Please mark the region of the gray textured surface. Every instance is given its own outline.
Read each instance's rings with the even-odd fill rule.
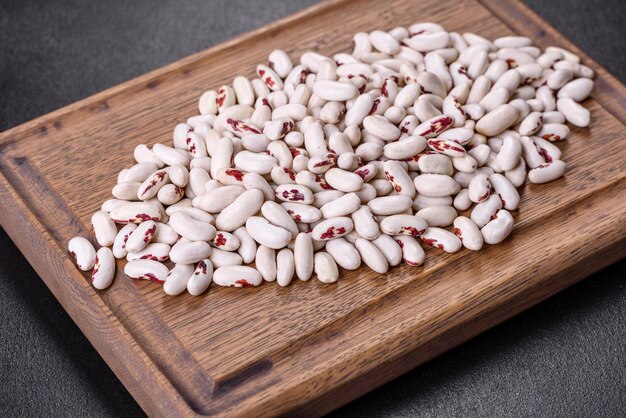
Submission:
[[[626,409],[626,285],[626,264],[624,260],[530,310],[334,412],[336,416],[623,416]],[[276,19],[315,2],[264,0],[269,7],[250,7],[251,1],[125,1],[91,2],[60,0],[1,0],[0,5],[0,131],[16,125]],[[4,232],[0,230],[0,411],[0,416],[141,416],[141,410],[57,302]],[[619,78],[626,80],[624,1],[531,1],[526,2]]]

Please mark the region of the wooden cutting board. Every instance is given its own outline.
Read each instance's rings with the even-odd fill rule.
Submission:
[[[329,1],[238,38],[192,56],[0,134],[0,222],[60,302],[146,412],[151,415],[168,416],[193,415],[254,416],[282,414],[316,415],[328,412],[529,307],[626,255],[626,146],[626,88],[523,5],[513,1],[475,0]],[[399,267],[382,276],[365,269],[344,273],[336,285],[297,281],[285,289],[272,284],[253,289],[212,288],[203,297],[167,297],[155,283],[131,281],[119,273],[109,291],[95,291],[67,255],[67,240],[76,235],[93,236],[89,226],[90,215],[107,199],[119,170],[132,164],[132,150],[137,143],[169,143],[174,124],[195,113],[198,96],[205,90],[228,82],[239,73],[250,76],[271,50],[283,47],[294,57],[309,49],[329,54],[350,49],[353,32],[407,25],[416,21],[435,21],[457,32],[471,31],[490,38],[516,33],[532,37],[539,46],[560,45],[579,53],[597,73],[597,87],[586,106],[592,111],[592,127],[574,130],[561,146],[569,169],[565,177],[547,185],[525,185],[513,235],[504,243],[477,253],[465,251],[452,255],[429,249],[424,267]]]

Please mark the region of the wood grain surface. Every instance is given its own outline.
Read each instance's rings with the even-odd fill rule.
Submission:
[[[516,33],[532,37],[539,46],[557,45],[581,52],[526,7],[516,2],[461,0],[387,1],[329,1],[216,47],[194,55],[0,134],[0,223],[77,324],[145,411],[154,416],[220,415],[224,416],[321,415],[351,400],[527,308],[626,255],[626,150],[626,91],[623,85],[582,53],[584,62],[598,73],[596,89],[586,104],[593,116],[590,129],[573,128],[569,139],[560,145],[569,169],[564,178],[546,185],[525,185],[513,235],[506,242],[477,253],[446,254],[430,249],[424,267],[402,266],[382,276],[365,269],[344,273],[336,285],[296,281],[286,289],[270,284],[250,289],[211,288],[203,297],[167,297],[157,284],[129,280],[119,272],[111,289],[96,292],[65,251],[69,239],[77,234],[93,238],[89,218],[109,196],[119,170],[132,165],[132,150],[138,143],[169,143],[174,125],[196,113],[197,98],[206,89],[229,83],[236,74],[253,75],[254,67],[276,48],[285,49],[293,58],[309,48],[327,54],[349,50],[353,33],[431,20],[442,24],[449,30],[474,32],[490,38]]]

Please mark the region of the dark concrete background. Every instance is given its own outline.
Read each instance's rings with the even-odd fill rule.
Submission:
[[[335,416],[624,416],[626,409],[626,264],[623,260],[530,310],[355,401],[335,412]],[[262,3],[242,0],[201,1],[147,0],[92,2],[76,0],[0,0],[0,131],[16,125],[252,29],[315,3],[311,0],[290,1],[266,0]],[[139,407],[60,306],[5,233],[0,228],[0,416],[128,416],[143,415]],[[626,7],[624,1],[554,1],[526,0],[529,5],[624,82],[626,78],[625,25]]]

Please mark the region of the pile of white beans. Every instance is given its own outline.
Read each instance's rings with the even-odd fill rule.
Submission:
[[[173,145],[136,146],[134,153],[135,165],[120,172],[112,196],[91,219],[99,251],[85,238],[75,237],[68,244],[80,270],[92,270],[92,284],[98,289],[108,288],[114,278],[116,258],[128,260],[123,272],[132,279],[145,279],[162,284],[166,294],[201,294],[211,285],[238,287],[258,286],[265,280],[287,287],[295,277],[306,282],[314,275],[324,284],[338,281],[339,267],[354,271],[363,263],[381,275],[402,262],[416,267],[425,261],[423,243],[453,254],[463,248],[478,251],[486,244],[498,244],[511,233],[520,199],[517,189],[526,182],[545,183],[561,177],[566,170],[559,148],[552,143],[568,137],[566,121],[578,127],[588,126],[591,113],[580,104],[592,92],[594,73],[571,52],[552,46],[541,52],[527,37],[509,36],[490,41],[475,34],[448,32],[436,23],[417,23],[409,27],[355,34],[353,53],[338,53],[331,58],[314,52],[304,53],[295,65],[285,51],[275,50],[269,56],[269,63],[256,66],[257,78],[236,77],[230,85],[207,91],[199,98],[199,114],[174,127]]]

